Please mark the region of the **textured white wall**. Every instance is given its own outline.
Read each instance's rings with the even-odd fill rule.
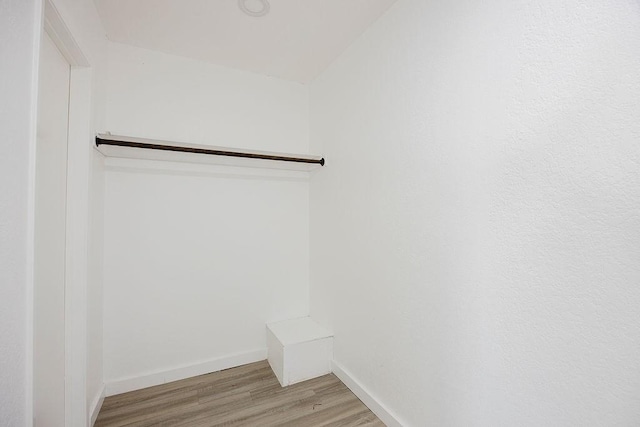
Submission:
[[[312,178],[311,189],[311,313],[335,331],[335,360],[410,426],[443,425],[452,426],[639,425],[640,368],[640,144],[640,7],[636,1],[450,1],[401,0],[311,86],[311,148],[326,155],[327,167]]]
[[[0,129],[0,319],[0,419],[4,425],[17,426],[31,423],[31,396],[32,390],[31,347],[30,342],[32,331],[31,311],[34,304],[27,302],[33,295],[32,276],[29,272],[32,260],[28,255],[29,245],[32,234],[29,224],[30,197],[33,193],[33,183],[30,178],[34,163],[36,90],[37,86],[36,58],[40,32],[39,23],[41,2],[33,0],[3,0],[0,4],[0,86],[0,115],[2,122]]]
[[[308,219],[308,181],[291,174],[268,173],[262,178],[245,170],[211,166],[190,167],[132,160],[107,164],[105,209],[104,360],[106,381],[111,382],[171,370],[241,353],[265,349],[265,323],[308,314]],[[113,132],[134,136],[299,153],[308,151],[308,89],[304,86],[146,50],[113,44],[110,49],[108,80],[107,128]]]

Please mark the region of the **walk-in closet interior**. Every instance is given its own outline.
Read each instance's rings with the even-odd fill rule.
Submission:
[[[0,0],[0,427],[223,426],[460,426],[640,426],[640,2],[627,0]]]

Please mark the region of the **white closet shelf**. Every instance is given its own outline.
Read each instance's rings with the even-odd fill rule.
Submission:
[[[189,163],[198,163],[222,165],[309,171],[324,166],[324,159],[320,156],[315,156],[283,153],[248,150],[225,147],[181,143],[107,134],[97,134],[95,142],[97,150],[107,157],[153,160]]]

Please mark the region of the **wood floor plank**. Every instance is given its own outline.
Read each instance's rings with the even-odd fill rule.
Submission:
[[[96,422],[96,427],[146,427],[159,426],[192,427],[237,426],[250,427],[383,427],[384,425],[335,375],[331,374],[283,388],[282,389],[266,360],[239,367],[115,396],[107,397]]]

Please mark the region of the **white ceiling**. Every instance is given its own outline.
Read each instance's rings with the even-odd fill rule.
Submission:
[[[362,32],[397,0],[270,0],[270,12],[266,17],[257,18],[248,16],[240,11],[237,0],[95,0],[110,40],[268,75],[305,83],[312,80],[346,49]]]

